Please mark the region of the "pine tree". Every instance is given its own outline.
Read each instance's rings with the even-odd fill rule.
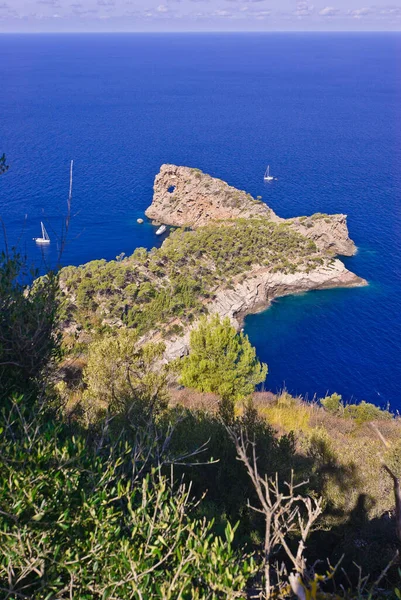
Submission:
[[[250,343],[247,336],[242,333],[238,334],[228,318],[221,320],[217,313],[209,320],[205,317],[201,319],[199,327],[191,332],[190,341],[190,354],[182,360],[181,382],[184,386],[205,392],[212,392],[221,397],[222,405],[229,405],[234,406],[235,402],[244,399],[254,391],[255,386],[265,380],[267,373],[267,365],[258,361],[255,349]]]

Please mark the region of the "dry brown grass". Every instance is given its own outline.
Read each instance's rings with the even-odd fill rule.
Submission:
[[[401,438],[401,419],[378,420],[371,423],[359,423],[354,420],[332,415],[316,403],[306,403],[299,398],[292,399],[284,394],[258,409],[281,434],[294,430],[297,440],[297,447],[299,452],[307,455],[317,453],[318,459],[321,452],[322,465],[328,456],[334,465],[345,474],[345,479],[327,478],[326,497],[335,508],[347,514],[354,508],[362,494],[367,500],[366,507],[371,518],[380,516],[387,512],[392,511],[394,506],[393,483],[382,467],[383,455],[385,451],[383,444],[374,430],[372,424],[376,426],[388,442],[391,448],[395,448]]]

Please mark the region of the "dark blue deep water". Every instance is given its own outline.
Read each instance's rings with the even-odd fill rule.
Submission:
[[[151,202],[153,179],[162,163],[169,162],[197,167],[263,199],[283,217],[321,212],[343,212],[349,215],[349,230],[359,249],[357,256],[345,260],[348,267],[371,282],[368,288],[319,292],[281,299],[263,314],[248,317],[245,327],[261,358],[269,364],[268,388],[277,389],[285,385],[289,391],[312,395],[336,391],[346,397],[401,408],[401,35],[357,34],[193,35],[130,35],[0,36],[0,153],[6,151],[11,167],[8,174],[0,178],[0,214],[5,222],[10,245],[17,242],[36,264],[54,264],[57,258],[57,241],[66,204],[69,159],[75,159],[73,222],[63,262],[77,264],[100,257],[111,259],[121,252],[131,253],[139,245],[150,247],[159,241],[151,224],[137,225],[136,220]],[[53,241],[43,257],[32,240],[43,218]],[[279,180],[270,185],[263,184],[263,172],[268,162]]]

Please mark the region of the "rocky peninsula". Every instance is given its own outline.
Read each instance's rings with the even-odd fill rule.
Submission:
[[[290,219],[282,219],[262,201],[196,169],[163,164],[155,180],[153,201],[145,213],[156,224],[170,225],[178,228],[167,237],[160,248],[149,251],[139,247],[132,256],[112,261],[93,261],[79,267],[67,267],[61,271],[60,286],[65,297],[63,320],[65,333],[72,338],[72,345],[89,341],[93,334],[106,328],[127,326],[135,328],[143,341],[163,339],[166,345],[165,359],[170,360],[184,354],[188,348],[190,330],[196,326],[201,315],[215,313],[228,317],[239,330],[245,315],[266,309],[274,298],[312,290],[366,285],[366,281],[349,271],[336,255],[352,256],[357,250],[349,236],[345,215],[318,214]]]

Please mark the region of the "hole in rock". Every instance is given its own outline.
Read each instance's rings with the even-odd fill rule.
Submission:
[[[175,191],[175,187],[176,186],[173,185],[169,186],[167,191],[170,193],[173,193]]]

